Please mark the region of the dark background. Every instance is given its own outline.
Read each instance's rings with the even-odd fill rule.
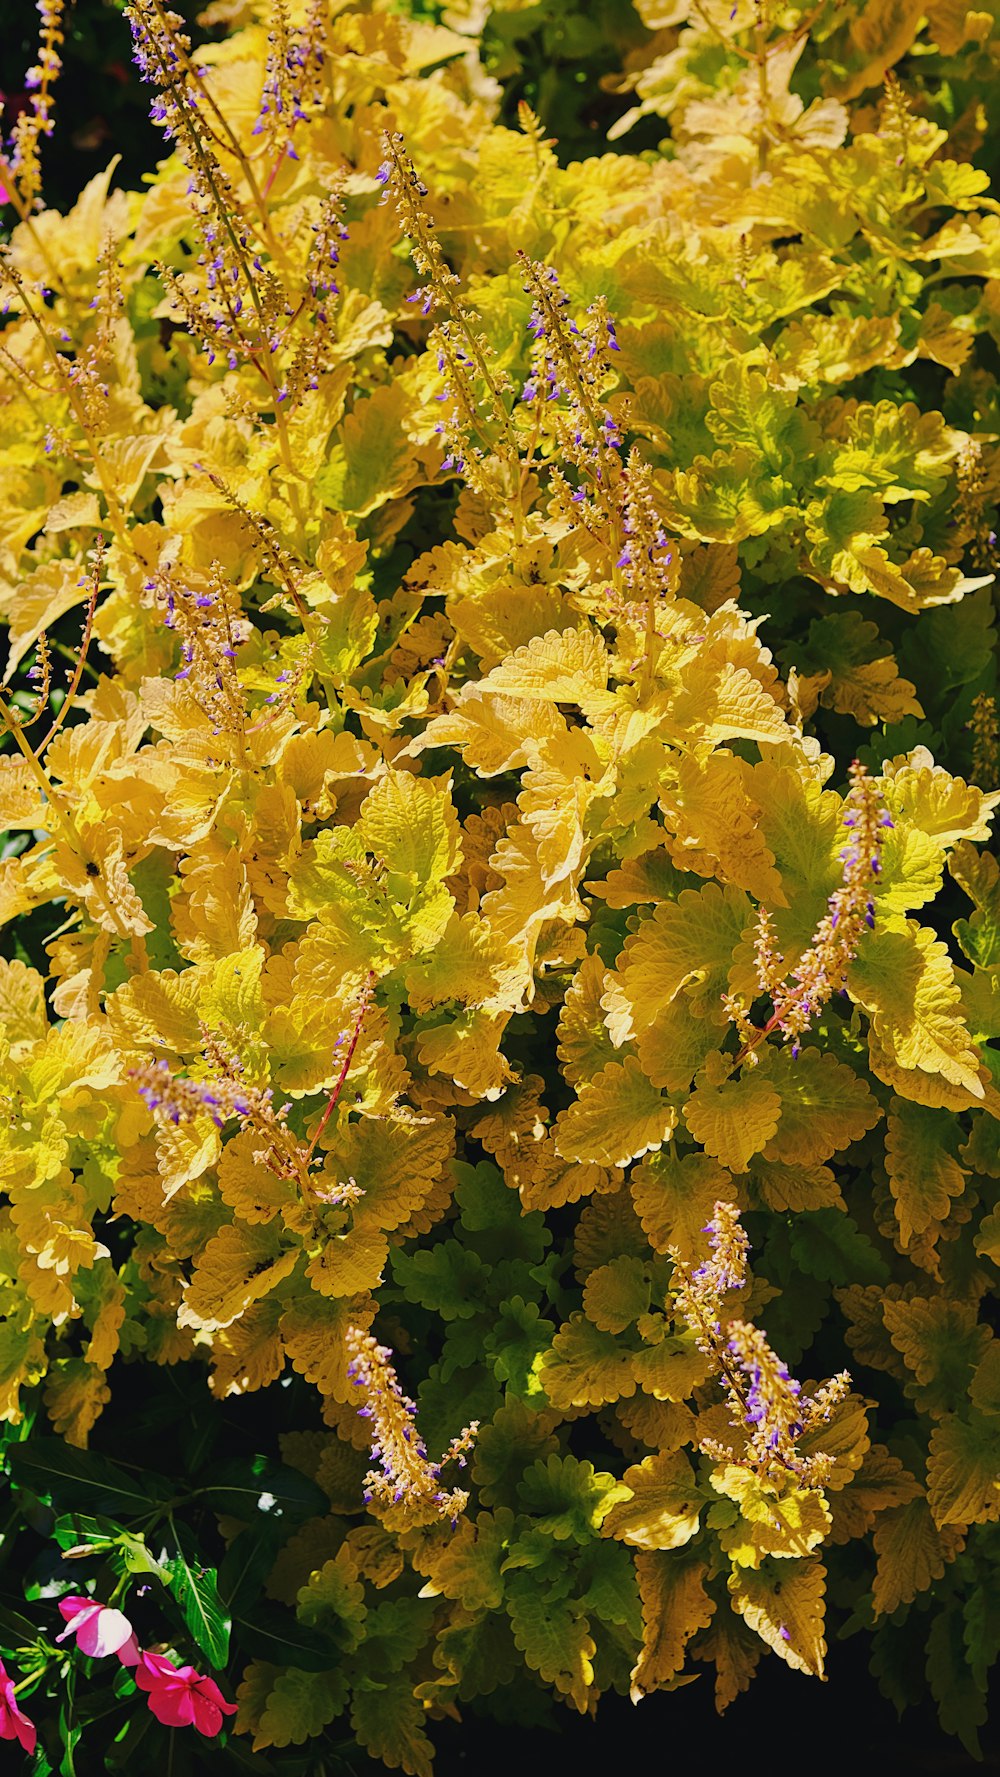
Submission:
[[[615,1696],[603,1698],[596,1722],[559,1709],[556,1728],[510,1726],[467,1711],[461,1725],[448,1721],[435,1727],[438,1777],[524,1768],[526,1773],[571,1762],[578,1773],[603,1770],[618,1756],[657,1768],[680,1755],[722,1762],[747,1753],[768,1770],[805,1762],[821,1770],[844,1762],[860,1773],[1000,1773],[1000,1729],[984,1731],[982,1764],[940,1731],[932,1698],[899,1721],[867,1670],[867,1637],[860,1635],[830,1648],[828,1683],[820,1685],[767,1656],[749,1691],[720,1719],[714,1711],[710,1672],[675,1693],[647,1698],[638,1708]],[[624,48],[640,43],[645,35],[628,0],[544,0],[522,13],[501,15],[486,42],[486,58],[505,85],[505,115],[525,96],[559,140],[564,157],[601,150],[603,133],[625,103],[599,88],[600,75],[620,68]],[[119,153],[121,161],[116,183],[136,187],[164,153],[162,133],[149,123],[144,90],[131,67],[129,31],[115,0],[78,0],[67,21],[63,74],[56,92],[57,132],[43,148],[46,197],[54,207],[68,208],[84,183]],[[24,70],[35,60],[37,14],[32,0],[0,0],[0,87],[5,135],[24,98]],[[374,1776],[385,1769],[346,1749],[340,1770]],[[635,131],[621,145],[631,153],[654,144],[663,126],[652,122],[650,139]],[[195,42],[206,38],[194,22],[201,0],[172,0],[192,25]]]

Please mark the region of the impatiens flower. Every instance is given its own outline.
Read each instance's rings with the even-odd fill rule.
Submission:
[[[139,1658],[139,1650],[131,1623],[120,1611],[100,1604],[87,1596],[70,1596],[59,1600],[59,1609],[67,1626],[56,1639],[60,1642],[75,1634],[78,1648],[86,1655],[99,1658],[116,1653],[124,1666],[135,1666]]]
[[[192,1725],[203,1735],[215,1736],[223,1726],[223,1714],[234,1714],[237,1706],[226,1701],[213,1679],[198,1674],[192,1666],[177,1667],[165,1656],[144,1652],[140,1655],[135,1675],[137,1687],[147,1693],[151,1711],[162,1724],[173,1727]]]
[[[25,1751],[30,1754],[35,1750],[37,1735],[36,1727],[21,1710],[16,1699],[14,1684],[0,1661],[0,1738],[7,1740],[17,1740]]]

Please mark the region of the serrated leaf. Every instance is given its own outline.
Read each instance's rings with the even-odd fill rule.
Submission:
[[[683,1115],[690,1133],[701,1146],[723,1166],[737,1173],[745,1171],[751,1158],[766,1148],[778,1129],[781,1116],[781,1097],[770,1081],[755,1070],[749,1070],[718,1085],[703,1080],[683,1106]]]
[[[632,1158],[660,1146],[676,1126],[676,1112],[667,1099],[652,1085],[635,1059],[629,1056],[624,1063],[611,1062],[592,1080],[580,1085],[577,1101],[560,1114],[555,1125],[556,1150],[564,1159],[622,1166]]]
[[[888,1266],[877,1249],[851,1218],[832,1208],[806,1211],[796,1218],[790,1233],[791,1248],[798,1265],[807,1275],[832,1284],[862,1283],[870,1284],[887,1282],[890,1274]]]
[[[826,1651],[824,1632],[826,1569],[817,1556],[789,1562],[765,1561],[759,1569],[738,1568],[728,1583],[734,1608],[756,1634],[793,1668],[822,1678]]]

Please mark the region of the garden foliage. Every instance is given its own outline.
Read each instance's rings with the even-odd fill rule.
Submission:
[[[385,4],[212,7],[234,29],[193,59],[162,0],[134,0],[135,52],[168,146],[141,193],[116,189],[113,162],[64,216],[39,204],[36,149],[51,121],[49,67],[1,169],[12,207],[0,352],[0,604],[9,628],[0,788],[3,1030],[0,1386],[12,1488],[0,1646],[40,1741],[38,1772],[158,1746],[172,1666],[83,1664],[54,1633],[88,1599],[133,1613],[145,1643],[229,1681],[239,1712],[224,1731],[266,1771],[303,1770],[347,1733],[388,1766],[430,1773],[434,1719],[469,1707],[527,1720],[545,1697],[585,1713],[609,1690],[641,1697],[705,1674],[725,1710],[768,1654],[821,1679],[829,1634],[865,1633],[880,1684],[900,1708],[930,1687],[946,1727],[974,1747],[1000,1634],[1000,1349],[989,1319],[1000,1259],[1000,872],[989,845],[999,772],[993,579],[1000,423],[1000,212],[979,156],[1000,43],[991,12],[866,0],[804,8],[641,0],[609,88],[622,96],[613,142],[567,162],[531,109],[501,125],[502,90],[477,57],[480,8],[410,17]],[[180,1398],[204,1432],[174,1448],[131,1442],[115,1401]],[[258,1456],[227,1459],[218,1430],[245,1395],[258,1400]],[[661,149],[630,153],[630,126],[660,118]]]

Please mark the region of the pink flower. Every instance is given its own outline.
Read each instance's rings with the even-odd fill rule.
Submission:
[[[90,1657],[102,1657],[116,1653],[124,1666],[135,1666],[139,1659],[139,1648],[130,1622],[121,1612],[96,1602],[89,1597],[73,1595],[59,1600],[59,1609],[67,1626],[56,1639],[60,1642],[75,1634],[79,1649]]]
[[[192,1666],[175,1667],[166,1656],[144,1652],[140,1655],[135,1677],[138,1688],[148,1693],[149,1707],[158,1720],[165,1725],[176,1727],[194,1725],[202,1735],[215,1736],[223,1726],[223,1714],[234,1714],[237,1706],[226,1701],[215,1682],[210,1677],[199,1675]]]
[[[0,1661],[0,1739],[9,1740],[17,1739],[25,1751],[30,1754],[35,1750],[37,1733],[34,1725],[18,1706],[13,1682]]]

